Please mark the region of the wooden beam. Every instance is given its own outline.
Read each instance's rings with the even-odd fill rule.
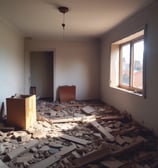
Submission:
[[[127,135],[137,130],[138,129],[134,126],[131,127],[127,129],[121,130],[123,131],[118,132],[120,136],[121,135]]]
[[[111,155],[116,157],[121,155],[127,152],[135,149],[139,146],[145,142],[146,142],[146,139],[140,136],[138,136],[136,140],[134,140],[136,141],[127,146],[123,147],[119,150],[116,151],[112,153],[113,154]]]
[[[53,119],[53,123],[59,123],[74,122],[90,122],[96,120],[96,119],[95,115],[90,115],[92,116],[88,116],[76,117],[62,118],[57,119]]]
[[[70,136],[66,134],[59,134],[59,136],[63,139],[64,139],[77,143],[82,145],[86,145],[91,143],[91,141],[86,140],[79,138],[73,137],[75,136]]]
[[[30,167],[33,168],[46,168],[51,165],[55,163],[60,160],[61,156],[62,156],[74,150],[76,147],[75,145],[73,145],[66,147],[62,148],[62,150],[51,156],[35,164]]]
[[[111,116],[101,117],[101,119],[105,121],[114,120],[121,120],[125,118],[125,116],[121,116],[117,115],[115,116]]]
[[[99,160],[110,155],[110,153],[108,149],[106,148],[108,147],[103,147],[103,148],[99,150],[89,154],[80,158],[74,160],[73,162],[74,166],[78,168],[80,167],[84,167],[84,165],[85,165],[92,162]]]
[[[89,154],[77,159],[75,159],[73,163],[74,163],[75,167],[80,168],[78,167],[83,167],[85,165],[95,161],[99,160],[103,158],[111,156],[114,157],[121,156],[122,154],[126,154],[128,152],[132,150],[134,150],[140,145],[146,141],[143,137],[138,137],[133,143],[127,146],[122,148],[119,150],[112,152],[111,152],[105,147],[103,147],[103,148],[99,150]]]
[[[115,137],[111,134],[109,133],[107,128],[102,127],[100,124],[95,121],[89,123],[91,124],[91,125],[95,127],[98,131],[104,135],[108,140],[113,142],[115,139]]]

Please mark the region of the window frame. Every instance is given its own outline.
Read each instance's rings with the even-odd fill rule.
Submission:
[[[120,44],[119,45],[119,78],[118,87],[124,89],[131,91],[133,91],[135,93],[143,94],[144,86],[144,78],[143,80],[144,76],[144,50],[143,53],[143,58],[142,63],[143,61],[142,74],[142,89],[138,88],[133,86],[133,75],[134,59],[134,44],[138,42],[143,40],[144,43],[145,39],[144,35],[142,35],[138,37],[133,39]],[[129,44],[130,46],[130,55],[129,72],[129,85],[124,85],[122,82],[121,76],[122,74],[121,70],[122,68],[122,60],[121,62],[122,56],[122,47],[128,44]],[[145,49],[145,46],[144,47]]]

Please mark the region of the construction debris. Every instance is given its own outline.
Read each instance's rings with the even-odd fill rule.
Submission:
[[[113,135],[109,133],[107,128],[104,128],[99,124],[95,121],[91,122],[91,124],[99,131],[104,135],[105,135],[106,138],[110,141],[114,141],[115,139]]]
[[[141,126],[131,118],[131,116],[126,113],[122,113],[112,107],[98,101],[75,101],[59,103],[60,102],[49,102],[37,100],[37,122],[31,127],[26,130],[19,130],[11,128],[5,129],[5,131],[0,130],[0,168],[48,168],[75,168],[79,167],[90,168],[104,168],[102,167],[111,168],[158,168],[158,139],[154,136],[152,132]],[[8,126],[3,123],[4,128]]]
[[[4,162],[0,160],[0,168],[9,168]]]
[[[114,159],[116,158],[109,158],[101,162],[103,165],[109,168],[118,168],[126,164],[122,162],[119,162],[121,161]]]
[[[59,152],[41,161],[30,167],[33,168],[41,168],[39,167],[45,168],[60,160],[61,156],[62,156],[74,150],[75,148],[75,146],[74,145],[70,145],[72,146],[64,147],[64,149],[63,149]]]
[[[96,110],[91,106],[86,106],[82,108],[82,111],[88,114],[91,114],[95,112]]]
[[[32,147],[38,143],[39,142],[35,139],[31,141],[24,145],[22,145],[22,146],[17,148],[13,150],[7,154],[8,158],[11,160],[17,156],[24,152],[28,149]]]

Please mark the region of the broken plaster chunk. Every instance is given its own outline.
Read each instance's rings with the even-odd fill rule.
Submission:
[[[49,150],[50,153],[54,154],[60,151],[59,150],[58,148],[54,148],[50,147]]]
[[[75,136],[79,137],[83,136],[83,133],[81,132],[77,132],[76,131]]]
[[[18,157],[17,156],[16,163],[22,163],[27,162],[33,159],[33,154],[29,153],[25,154],[24,156]]]
[[[37,131],[34,131],[32,137],[34,138],[38,138],[38,139],[42,138],[46,138],[46,132],[43,132],[39,130],[35,130]]]
[[[43,146],[38,150],[41,151],[47,151],[51,148],[49,146],[45,145]]]
[[[43,127],[48,128],[52,126],[47,122],[47,121],[43,121],[42,123]]]
[[[61,143],[51,142],[49,144],[50,147],[59,148],[63,147]]]
[[[115,139],[116,142],[120,145],[124,145],[126,143],[126,139],[125,141],[122,137],[121,138],[118,134]]]
[[[121,126],[122,122],[120,121],[116,121],[118,122],[114,123],[114,127],[117,128],[119,128]]]
[[[5,151],[5,147],[2,142],[1,144],[0,142],[0,154],[3,154]]]
[[[39,150],[35,147],[34,147],[30,149],[30,152],[35,153]]]
[[[0,161],[0,168],[9,168],[1,159]]]
[[[110,159],[107,159],[101,162],[102,164],[103,165],[109,168],[118,168],[123,166],[124,165],[126,164],[122,162],[113,158],[108,158]]]
[[[122,137],[126,142],[130,144],[131,143],[133,142],[133,138],[132,138],[128,136],[122,136]]]
[[[31,134],[26,134],[28,135],[22,136],[17,137],[17,141],[25,142],[30,140],[31,138]]]
[[[90,114],[96,112],[95,108],[94,108],[91,106],[84,106],[86,107],[82,108],[82,111],[88,114]]]
[[[1,137],[0,135],[0,142],[3,142],[4,137]]]
[[[36,145],[37,145],[38,141],[39,140],[35,140],[35,139],[31,141],[24,145],[22,145],[19,147],[11,151],[12,152],[7,153],[7,157],[11,160],[19,155],[23,153],[28,149]]]
[[[73,151],[72,154],[75,158],[80,158],[81,156],[77,151]]]
[[[58,115],[56,114],[59,113],[53,110],[50,110],[50,116],[54,117]]]
[[[30,167],[33,168],[45,168],[55,163],[60,160],[61,156],[62,156],[74,150],[76,147],[75,145],[71,145],[71,146],[64,147],[60,150],[62,151],[57,152],[56,154],[52,155],[45,159],[40,161],[41,162],[38,162]]]
[[[12,139],[16,139],[18,141],[23,141],[21,142],[28,141],[31,139],[31,135],[29,134],[25,131],[14,131],[12,136],[11,137]]]

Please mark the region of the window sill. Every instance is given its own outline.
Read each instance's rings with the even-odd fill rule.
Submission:
[[[131,94],[138,96],[143,97],[143,93],[139,93],[129,90],[122,88],[115,86],[117,87],[111,86],[110,87],[118,90],[121,91]]]

